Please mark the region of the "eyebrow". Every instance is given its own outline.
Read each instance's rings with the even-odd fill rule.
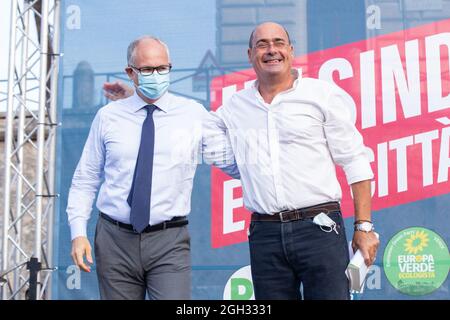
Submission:
[[[150,69],[154,69],[162,67],[166,67],[170,66],[170,62],[169,64],[165,64],[156,66],[144,66],[140,67],[134,66],[135,68],[140,69],[147,69],[145,68],[149,69],[152,68]]]
[[[270,39],[260,39],[255,42],[255,44],[259,43],[260,42],[267,42],[271,41],[275,42],[278,41],[282,41],[286,42],[288,40],[281,38],[274,38]]]

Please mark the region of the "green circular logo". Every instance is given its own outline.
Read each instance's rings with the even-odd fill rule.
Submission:
[[[432,231],[424,228],[417,227],[413,227],[401,231],[394,236],[389,242],[386,247],[383,259],[384,270],[389,281],[396,289],[405,294],[414,296],[418,296],[428,294],[440,287],[446,279],[449,271],[450,262],[448,249],[444,241],[439,235]]]

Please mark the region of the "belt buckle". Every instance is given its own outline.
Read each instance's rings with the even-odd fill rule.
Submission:
[[[287,219],[286,220],[283,218],[283,214],[290,211],[291,210],[284,210],[280,212],[279,213],[280,221],[284,223],[284,222],[288,222],[291,220]]]

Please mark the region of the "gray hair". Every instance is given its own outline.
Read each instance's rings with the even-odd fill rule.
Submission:
[[[142,40],[149,39],[157,41],[159,43],[165,47],[168,56],[170,61],[169,47],[168,49],[168,47],[165,43],[158,38],[153,36],[148,35],[144,35],[132,41],[129,45],[127,51],[127,61],[128,65],[132,65],[134,62],[134,57],[135,49]]]

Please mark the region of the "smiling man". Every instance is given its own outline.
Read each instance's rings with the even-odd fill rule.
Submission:
[[[367,265],[371,265],[375,258],[378,240],[372,231],[370,181],[373,175],[360,134],[352,123],[344,92],[337,86],[317,79],[301,78],[292,67],[294,51],[287,31],[279,24],[268,22],[256,27],[250,36],[248,52],[248,57],[257,75],[257,80],[252,86],[236,93],[213,114],[214,123],[208,123],[207,127],[216,127],[228,134],[241,177],[245,207],[252,212],[249,236],[252,275],[256,299],[301,299],[300,285],[303,285],[303,299],[349,299],[349,287],[345,272],[349,259],[344,225],[340,209],[341,189],[336,177],[335,164],[342,166],[353,192],[355,211],[355,231],[352,246],[361,250]],[[208,151],[208,143],[204,144],[204,149]]]
[[[349,299],[349,287],[345,272],[349,259],[346,237],[340,207],[342,192],[334,170],[336,164],[343,168],[353,193],[355,212],[355,230],[352,243],[354,249],[360,249],[368,267],[374,262],[379,242],[374,233],[371,221],[371,202],[370,181],[373,175],[361,136],[352,122],[345,92],[335,85],[317,79],[301,78],[292,67],[294,52],[288,33],[281,25],[269,21],[256,27],[249,38],[248,57],[257,75],[257,81],[251,86],[234,94],[224,105],[203,120],[202,152],[205,161],[214,164],[227,163],[231,166],[236,161],[241,180],[245,207],[252,212],[249,234],[250,257],[255,299]],[[106,96],[112,99],[122,98],[133,93],[127,86],[116,84],[105,84]]]

